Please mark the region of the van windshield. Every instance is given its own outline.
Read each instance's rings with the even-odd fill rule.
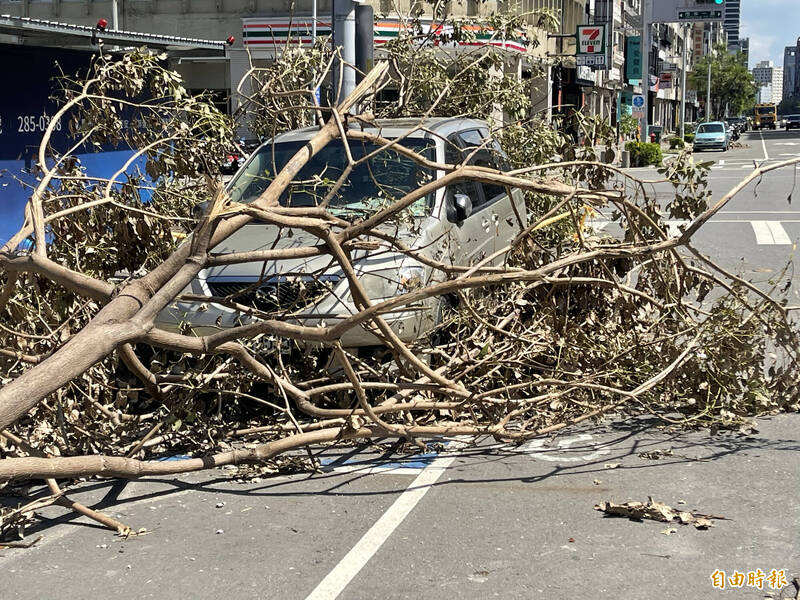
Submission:
[[[774,113],[776,109],[772,106],[767,106],[769,107],[758,107],[757,112],[761,115],[769,115]]]
[[[434,179],[434,172],[420,165],[410,158],[389,149],[381,151],[355,167],[330,202],[329,207],[333,213],[372,213]],[[280,205],[288,207],[311,207],[321,203],[347,166],[347,157],[341,140],[334,140],[318,152],[302,169],[280,197]],[[278,143],[262,147],[237,176],[230,190],[231,201],[247,203],[255,201],[268,186],[274,177],[306,142],[295,141]],[[433,140],[407,138],[399,143],[431,160],[435,159]],[[351,140],[349,144],[352,157],[356,161],[380,149],[377,145]],[[433,199],[432,194],[419,200],[409,208],[414,216],[423,216],[429,213]]]
[[[720,124],[704,124],[699,126],[697,133],[724,133],[724,127]]]

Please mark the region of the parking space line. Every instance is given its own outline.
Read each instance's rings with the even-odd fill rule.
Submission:
[[[424,496],[430,488],[441,476],[450,464],[455,460],[454,456],[438,458],[418,475],[411,484],[334,568],[307,597],[306,600],[335,600],[350,582],[361,570]]]
[[[596,447],[601,444],[591,446],[591,452],[582,455],[564,454],[563,451],[568,451],[571,447],[577,443],[583,443],[588,446],[587,442],[592,442],[592,436],[589,434],[578,434],[578,435],[558,440],[552,448],[547,446],[547,440],[541,439],[535,439],[511,451],[517,453],[525,453],[536,459],[545,461],[565,463],[574,462],[586,462],[594,460],[602,456],[610,454],[610,450],[606,448],[602,448]]]
[[[756,241],[758,245],[791,245],[791,240],[779,221],[751,221],[751,225],[756,236]]]

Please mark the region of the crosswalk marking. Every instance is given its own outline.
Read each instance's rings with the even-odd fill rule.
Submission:
[[[751,225],[756,236],[756,241],[758,245],[791,245],[791,240],[779,221],[751,221]]]
[[[715,219],[709,224],[733,223],[750,224],[755,235],[757,245],[791,245],[792,242],[782,223],[798,223],[798,220],[786,219],[775,221],[755,220],[751,221],[734,219],[733,220]],[[670,237],[679,237],[690,221],[686,220],[665,220],[664,224]],[[604,232],[612,222],[608,220],[598,219],[586,222],[586,226],[597,234]],[[783,212],[779,211],[759,211],[768,213],[789,214],[790,211]]]

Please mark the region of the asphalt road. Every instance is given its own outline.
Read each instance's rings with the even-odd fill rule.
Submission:
[[[91,481],[79,486],[73,497],[149,532],[126,541],[57,507],[42,510],[44,521],[27,535],[44,537],[32,548],[0,550],[0,598],[44,599],[147,598],[170,599],[263,599],[482,598],[605,599],[796,598],[792,578],[800,576],[800,415],[792,414],[761,420],[756,433],[673,432],[648,420],[616,421],[572,431],[556,439],[511,447],[484,440],[475,448],[453,439],[424,457],[399,455],[390,444],[326,450],[324,474],[284,476],[237,484],[225,470],[184,476],[127,482]],[[767,175],[757,188],[750,186],[703,230],[696,239],[702,251],[749,276],[766,280],[792,256],[800,231],[800,216],[787,199],[795,180],[792,170]],[[700,155],[715,162],[710,178],[715,199],[732,187],[756,161],[777,161],[800,152],[800,135],[765,131],[744,136],[747,147]],[[675,508],[720,516],[709,531],[683,525],[605,517],[593,507],[601,501],[647,501],[648,496]],[[726,572],[725,590],[714,587],[713,573]],[[782,588],[769,574],[785,576],[787,588]],[[743,575],[742,587],[734,587],[737,572]]]
[[[800,234],[800,184],[797,179],[799,166],[784,168],[769,172],[743,189],[697,233],[694,239],[696,247],[725,267],[756,281],[766,282],[797,255],[796,247]],[[732,148],[726,152],[710,151],[695,154],[695,161],[713,161],[708,180],[714,203],[735,187],[757,166],[767,166],[800,156],[800,130],[746,132],[739,140],[742,147]],[[650,186],[664,204],[672,197],[672,186],[663,184]],[[655,179],[659,176],[654,168],[630,169],[631,174],[643,179]],[[671,221],[674,236],[686,221]]]

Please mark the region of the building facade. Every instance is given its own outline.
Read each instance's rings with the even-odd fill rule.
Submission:
[[[259,65],[271,60],[289,37],[301,40],[298,46],[310,46],[312,0],[160,0],[130,0],[123,2],[100,0],[0,0],[0,14],[94,27],[99,19],[106,19],[111,29],[224,40],[230,36],[237,38],[221,58],[198,52],[175,61],[170,65],[181,74],[189,90],[209,90],[221,96],[230,96],[253,64]],[[453,16],[487,15],[497,11],[527,15],[531,26],[527,33],[540,41],[538,49],[515,48],[513,44],[502,44],[512,53],[517,52],[515,67],[520,73],[547,64],[547,55],[574,52],[575,44],[548,38],[546,32],[534,26],[535,12],[546,8],[559,13],[561,33],[574,33],[577,25],[585,22],[587,0],[469,0],[448,4]],[[416,0],[368,0],[376,16],[375,35],[377,48],[382,35],[390,35],[397,30],[398,17],[418,9],[430,11],[432,6]],[[331,0],[316,0],[318,35],[329,35],[331,30]],[[564,60],[561,70],[562,94],[577,88],[576,65]],[[552,81],[545,81],[538,87],[537,108],[548,104]],[[26,43],[25,37],[0,35],[0,43]],[[113,15],[114,7],[118,7],[118,13]]]
[[[749,68],[749,52],[750,42],[749,38],[740,38],[739,45],[739,51],[742,55],[742,64],[747,68]]]
[[[573,109],[600,116],[615,123],[622,114],[630,113],[632,97],[644,91],[643,77],[631,77],[627,69],[627,51],[640,36],[642,24],[642,0],[468,0],[447,4],[455,16],[475,16],[503,12],[526,15],[529,25],[527,39],[535,38],[541,43],[537,49],[501,42],[511,56],[509,68],[524,78],[532,78],[532,112],[551,114]],[[310,46],[312,0],[129,0],[120,2],[105,0],[0,0],[0,14],[93,26],[101,18],[109,20],[109,28],[166,35],[225,40],[230,35],[237,39],[222,55],[202,52],[185,53],[170,65],[181,74],[188,89],[213,91],[219,98],[230,98],[253,63],[257,66],[269,62],[288,37],[300,38],[299,47]],[[649,121],[668,129],[675,129],[679,120],[680,87],[686,54],[686,70],[690,70],[694,60],[706,52],[703,40],[724,41],[724,28],[703,23],[690,25],[662,24],[652,27],[651,69],[646,87],[651,96]],[[576,53],[573,35],[580,24],[609,23],[607,68],[580,67],[570,55]],[[396,34],[400,15],[415,10],[431,11],[431,6],[418,0],[368,0],[376,14],[375,39],[376,49],[384,37]],[[536,12],[546,9],[558,14],[560,39],[536,27]],[[317,34],[331,34],[331,0],[317,0]],[[690,90],[687,120],[694,120],[697,104]],[[0,36],[0,42],[26,44],[24,37]],[[232,100],[227,109],[236,110],[236,100]]]
[[[798,65],[800,54],[800,39],[797,45],[785,47],[784,51],[783,84],[783,90],[782,99],[788,99],[794,97],[800,97],[798,93]]]
[[[741,9],[741,0],[726,0],[724,12],[723,28],[727,36],[727,41],[728,49],[733,52],[738,52],[740,49],[740,31]]]
[[[761,90],[759,93],[759,99],[769,98],[768,102],[779,103],[783,98],[784,71],[782,67],[775,67],[772,61],[761,61],[751,70],[755,81]],[[764,91],[766,87],[769,91]]]

